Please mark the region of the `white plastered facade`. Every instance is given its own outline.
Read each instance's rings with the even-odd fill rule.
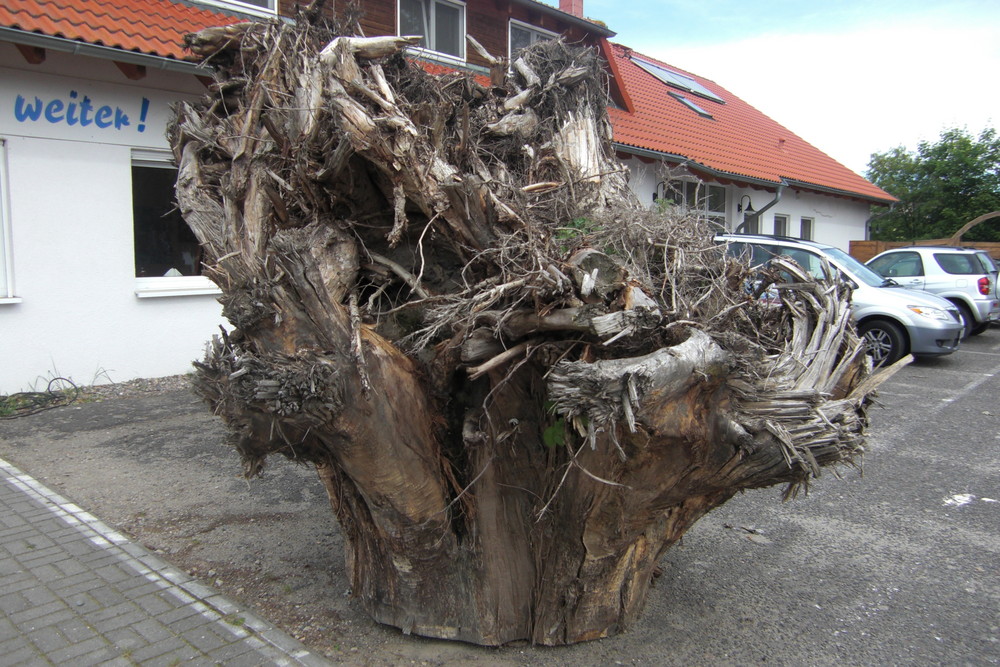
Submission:
[[[159,282],[155,291],[135,277],[131,174],[133,155],[170,157],[164,133],[172,102],[204,93],[203,85],[192,75],[148,68],[145,78],[130,81],[112,61],[48,51],[42,64],[28,64],[12,44],[0,44],[0,134],[5,162],[2,204],[8,229],[4,230],[6,274],[10,284],[0,300],[0,394],[45,387],[50,376],[66,376],[79,385],[187,373],[223,320],[216,289],[202,277],[182,278],[177,283]]]
[[[866,236],[866,225],[870,212],[870,204],[854,199],[785,187],[779,200],[760,216],[758,232],[765,234],[775,233],[775,215],[784,216],[788,219],[787,235],[799,237],[803,218],[812,222],[811,240],[836,246],[848,252],[851,240],[864,240]],[[624,164],[629,168],[630,186],[643,204],[652,205],[658,182],[665,180],[662,163],[625,154]],[[726,184],[726,231],[734,231],[743,220],[743,213],[738,210],[740,203],[747,204],[746,195],[755,211],[759,211],[776,198],[776,191],[741,186]],[[684,178],[684,170],[674,168],[669,176]]]

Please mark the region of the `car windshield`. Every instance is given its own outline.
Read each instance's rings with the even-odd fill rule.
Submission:
[[[819,248],[825,254],[832,258],[842,267],[859,280],[873,287],[879,287],[894,284],[840,249],[833,247]]]

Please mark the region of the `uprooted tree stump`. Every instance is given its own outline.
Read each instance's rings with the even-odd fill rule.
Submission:
[[[827,465],[856,462],[861,450],[868,395],[877,383],[849,321],[849,290],[836,280],[816,282],[790,261],[748,282],[748,270],[713,243],[710,224],[671,210],[647,211],[637,204],[611,148],[602,68],[596,54],[556,41],[534,45],[509,66],[497,60],[489,82],[461,74],[432,77],[399,53],[409,38],[351,38],[305,23],[247,23],[192,35],[190,46],[214,65],[218,79],[204,103],[180,105],[169,134],[179,167],[177,193],[183,215],[204,246],[206,272],[219,286],[231,331],[217,338],[198,368],[196,387],[228,425],[249,476],[259,474],[269,453],[314,464],[347,539],[352,592],[376,620],[417,634],[494,645],[517,640],[564,645],[624,630],[643,607],[657,560],[698,518],[744,489],[786,483],[791,494]],[[746,286],[776,282],[780,303],[746,294]]]

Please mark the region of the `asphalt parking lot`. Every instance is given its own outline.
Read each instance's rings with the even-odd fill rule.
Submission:
[[[494,665],[873,665],[992,665],[1000,662],[1000,328],[968,340],[957,355],[913,362],[880,388],[880,407],[873,408],[863,474],[844,468],[839,479],[827,470],[806,496],[781,504],[779,488],[742,494],[703,519],[665,556],[644,615],[629,632],[609,639],[554,650],[520,646],[492,650],[412,637],[374,624],[349,600],[341,555],[342,540],[320,486],[308,470],[277,461],[263,479],[245,484],[235,454],[222,447],[222,427],[185,391],[171,391],[62,408],[28,418],[0,423],[0,456],[212,587],[255,608],[259,614],[337,662],[354,665],[463,665],[474,661]]]

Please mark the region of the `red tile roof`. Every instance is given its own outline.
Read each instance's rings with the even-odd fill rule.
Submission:
[[[895,198],[827,155],[723,88],[711,81],[638,53],[614,43],[611,50],[617,69],[618,84],[625,89],[634,111],[612,108],[610,112],[614,139],[619,144],[685,158],[691,161],[692,167],[703,166],[706,172],[727,175],[739,183],[740,177],[777,184],[785,180],[798,187],[814,186],[817,191],[834,191],[867,200],[893,202]],[[631,61],[631,54],[689,77],[725,101],[724,105],[669,86]],[[681,94],[710,114],[712,118],[704,118],[668,93]]]
[[[197,31],[207,27],[231,23],[240,19],[223,11],[189,5],[168,0],[30,0],[3,0],[0,4],[0,26],[55,37],[180,60],[186,56],[182,41],[184,34]]]
[[[417,57],[412,60],[427,73],[436,76],[452,74],[469,74],[469,71],[423,58]],[[476,82],[485,87],[491,86],[491,81],[490,76],[483,74],[472,72],[473,76]]]

